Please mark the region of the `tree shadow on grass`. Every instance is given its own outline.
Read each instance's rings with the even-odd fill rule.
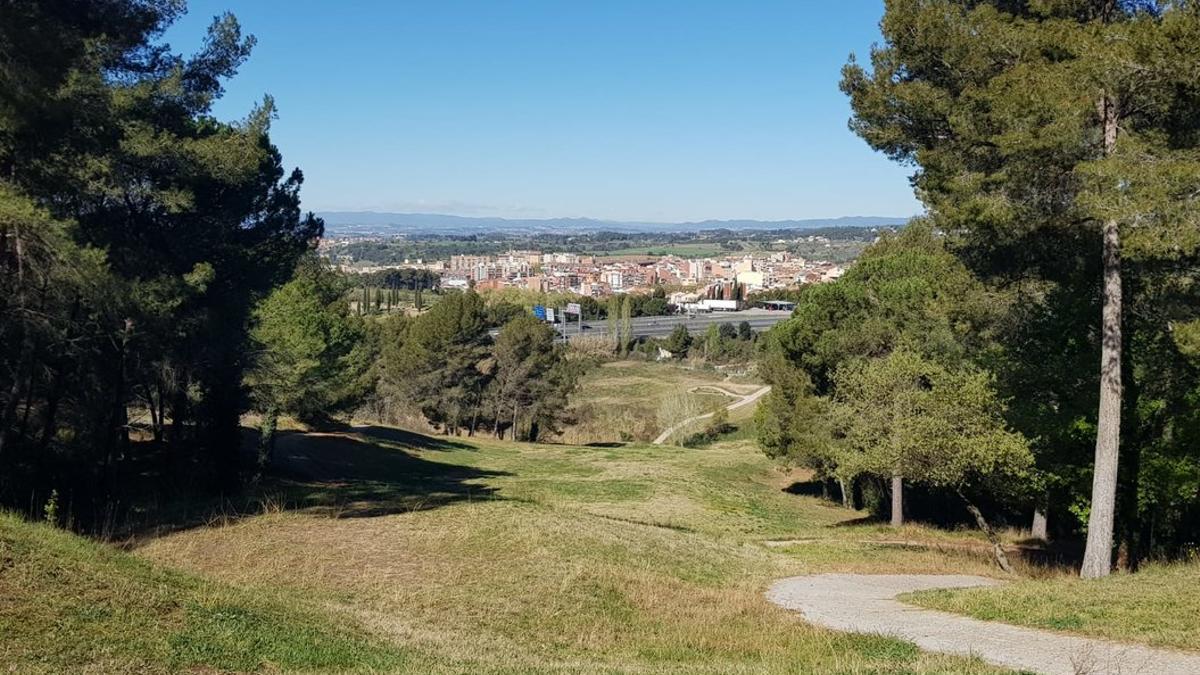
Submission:
[[[469,448],[469,445],[389,428],[368,427],[355,429],[363,435],[286,433],[280,437],[277,446],[272,484],[280,488],[289,509],[323,513],[340,518],[377,516],[436,508],[460,501],[496,499],[496,489],[480,481],[510,474],[429,460],[390,445],[399,444],[411,449],[442,450]],[[371,437],[383,438],[388,445],[373,444]]]
[[[783,489],[784,492],[795,495],[812,497],[841,506],[844,503],[841,488],[835,481],[823,481],[815,480],[795,481]]]
[[[410,449],[419,450],[437,450],[474,449],[474,446],[446,437],[430,436],[396,428],[371,425],[349,427],[349,431],[390,443],[398,444]]]
[[[101,537],[131,549],[156,537],[200,527],[232,524],[244,518],[271,512],[303,512],[338,518],[372,517],[432,509],[455,503],[499,498],[496,489],[486,484],[487,479],[511,474],[423,458],[416,451],[448,451],[473,448],[467,444],[384,427],[366,427],[347,431],[325,432],[283,432],[278,435],[273,465],[260,483],[234,495],[212,495],[179,489],[176,481],[157,480],[162,489],[146,489],[136,504],[129,504],[118,523]],[[242,446],[247,473],[252,470],[255,434],[245,428]]]

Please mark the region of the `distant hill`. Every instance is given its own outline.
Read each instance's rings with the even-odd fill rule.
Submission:
[[[586,218],[514,219],[490,217],[469,217],[439,214],[364,212],[321,212],[317,214],[325,220],[327,233],[335,235],[412,235],[429,234],[462,235],[493,233],[541,233],[562,234],[606,231],[617,232],[692,232],[710,230],[755,230],[810,229],[833,227],[882,227],[902,225],[908,221],[907,217],[852,216],[836,218],[768,221],[750,220],[711,220],[673,223],[599,220]]]

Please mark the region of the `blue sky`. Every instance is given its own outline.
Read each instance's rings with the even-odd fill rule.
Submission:
[[[910,171],[873,152],[847,129],[848,104],[837,88],[839,71],[851,51],[864,57],[875,40],[883,1],[731,0],[355,0],[190,0],[190,12],[165,37],[178,51],[193,52],[213,16],[228,9],[259,44],[214,111],[223,119],[240,119],[268,92],[280,107],[272,135],[288,164],[305,170],[304,205],[309,209],[414,211],[511,217],[585,217],[661,221],[740,218],[777,219],[867,215],[907,216],[921,211],[906,178]]]

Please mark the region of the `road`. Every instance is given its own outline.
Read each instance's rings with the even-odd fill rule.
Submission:
[[[761,309],[751,309],[737,312],[716,312],[692,315],[677,315],[653,317],[640,317],[631,319],[634,337],[666,337],[680,324],[686,325],[691,335],[701,334],[714,324],[729,323],[736,325],[746,320],[756,332],[765,330],[790,317],[792,313],[785,311],[773,311]],[[565,328],[568,339],[574,339],[579,336],[603,336],[607,334],[608,324],[606,320],[583,321],[582,330],[578,321],[572,320]],[[562,333],[564,329],[562,324],[556,324],[556,328]]]

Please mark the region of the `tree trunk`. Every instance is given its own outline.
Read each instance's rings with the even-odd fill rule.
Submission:
[[[1092,495],[1088,524],[1087,542],[1081,572],[1083,578],[1097,578],[1107,576],[1111,570],[1116,490],[1117,484],[1122,401],[1122,302],[1121,243],[1119,223],[1111,218],[1103,226],[1103,303],[1101,347],[1100,394]],[[1105,95],[1099,104],[1104,125],[1105,155],[1113,153],[1117,135],[1117,113],[1114,101]]]
[[[21,345],[13,372],[12,384],[7,394],[3,408],[0,414],[0,456],[2,456],[10,441],[20,396],[20,385],[23,373],[33,368],[32,359],[32,342],[29,338],[28,331],[24,329],[21,341]]]
[[[177,380],[173,385],[173,391],[171,409],[172,417],[170,431],[170,441],[174,446],[182,445],[184,433],[184,421],[188,413],[188,398],[185,386],[182,382]]]
[[[904,524],[903,505],[903,478],[897,474],[892,477],[891,502],[891,525],[898,528]]]
[[[846,481],[841,478],[837,479],[841,495],[842,506],[848,509],[852,508],[851,503],[851,495]]]
[[[258,484],[273,460],[278,419],[278,410],[272,405],[264,414],[260,424],[260,434],[256,465],[256,471],[253,482]]]
[[[24,439],[28,434],[29,424],[34,403],[35,393],[35,375],[34,368],[31,367],[26,382],[26,392],[22,416],[17,435],[17,439]]]
[[[1012,574],[1013,570],[1000,541],[994,530],[989,523],[984,517],[982,513],[960,490],[956,492],[965,504],[968,510],[975,519],[980,529],[984,531],[993,547],[994,556],[998,565],[1008,574]]]
[[[1031,537],[1042,541],[1048,541],[1048,529],[1047,516],[1043,507],[1039,507],[1034,510],[1030,533]]]

